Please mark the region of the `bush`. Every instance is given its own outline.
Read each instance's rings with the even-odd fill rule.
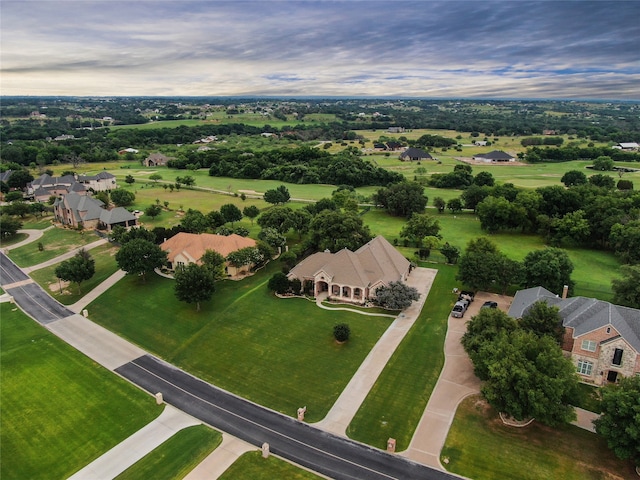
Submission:
[[[343,324],[338,324],[334,326],[333,333],[334,337],[336,341],[342,343],[348,341],[350,337],[350,328],[348,324],[341,323]]]

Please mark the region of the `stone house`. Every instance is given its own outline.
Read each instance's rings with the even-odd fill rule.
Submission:
[[[199,234],[181,232],[164,241],[160,246],[162,250],[167,252],[169,267],[172,270],[181,265],[185,266],[191,263],[201,264],[201,258],[205,251],[210,250],[216,251],[226,259],[229,254],[238,250],[249,247],[256,247],[255,240],[235,234],[232,234],[227,236],[207,233]],[[229,276],[236,276],[248,272],[254,265],[245,265],[241,267],[233,267],[228,261],[224,269]]]
[[[565,330],[562,345],[563,352],[571,356],[577,372],[585,382],[601,385],[617,381],[621,376],[625,377],[640,374],[640,310],[616,305],[600,300],[583,297],[562,298],[541,287],[536,287],[517,292],[508,313],[515,318],[521,318],[532,304],[538,301],[543,301],[558,308]]]
[[[290,280],[295,279],[301,280],[304,289],[305,283],[310,282],[314,297],[326,292],[330,299],[359,304],[364,304],[369,300],[375,298],[376,289],[393,281],[406,281],[411,271],[411,263],[382,236],[378,236],[354,252],[345,248],[336,253],[326,251],[313,254],[303,260],[291,270],[287,276]]]
[[[161,153],[151,153],[147,158],[146,157],[143,161],[144,166],[148,167],[161,166],[166,166],[168,161],[170,158],[166,156]]]
[[[104,208],[104,203],[87,195],[83,195],[73,192],[61,196],[54,201],[53,208],[55,221],[59,222],[66,226],[74,228],[82,227],[88,229],[95,228],[110,231],[117,225],[127,228],[137,226],[138,222],[137,217],[122,207],[117,207],[110,210]]]
[[[35,201],[45,202],[53,195],[57,196],[72,193],[76,193],[84,196],[90,188],[95,191],[108,191],[117,188],[116,176],[108,172],[104,171],[94,175],[68,175],[57,177],[44,174],[30,182],[27,186],[27,194],[34,197]]]

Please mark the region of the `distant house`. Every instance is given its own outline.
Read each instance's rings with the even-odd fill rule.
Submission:
[[[181,232],[163,242],[160,246],[162,250],[167,252],[168,256],[169,268],[173,270],[178,266],[183,265],[185,266],[191,263],[201,264],[202,255],[208,250],[216,251],[226,259],[231,253],[244,248],[251,247],[256,247],[256,243],[253,239],[234,234],[228,236],[213,234],[196,234]],[[226,268],[226,273],[230,276],[236,276],[251,269],[254,265],[247,265],[240,267],[234,267],[227,262]]]
[[[481,140],[476,140],[473,142],[475,146],[485,146],[487,145],[487,141]]]
[[[403,133],[405,132],[405,128],[404,127],[396,126],[391,126],[387,128],[388,133]]]
[[[640,147],[639,143],[633,142],[621,142],[623,143],[619,143],[615,146],[612,148],[628,151],[634,151],[639,149]]]
[[[147,158],[144,159],[143,164],[147,167],[161,166],[165,166],[170,158],[158,152],[150,154]]]
[[[45,202],[52,196],[57,196],[72,193],[76,193],[82,195],[86,195],[88,190],[99,191],[108,191],[117,188],[116,177],[110,173],[104,171],[94,175],[83,175],[79,176],[69,175],[58,177],[51,176],[47,174],[42,175],[27,185],[27,194],[33,197],[35,201]]]
[[[117,188],[116,178],[113,174],[103,171],[95,175],[78,175],[76,178],[77,182],[81,183],[88,189],[92,189],[97,192],[100,191],[109,191]]]
[[[404,145],[400,142],[390,141],[386,143],[386,149],[392,151],[398,150],[404,147]]]
[[[311,286],[314,296],[327,292],[329,298],[342,301],[360,304],[365,304],[367,300],[375,298],[376,290],[383,285],[388,286],[390,282],[399,281],[406,281],[411,271],[411,263],[382,236],[378,236],[354,252],[345,248],[336,253],[332,253],[328,251],[315,253],[303,260],[289,272],[288,278],[301,280],[304,288],[305,282],[311,282]]]
[[[497,150],[493,151],[485,154],[478,154],[473,157],[473,160],[481,161],[489,163],[494,162],[514,162],[516,158],[503,151]]]
[[[103,202],[86,195],[80,195],[76,193],[68,193],[57,198],[53,205],[55,220],[66,226],[76,228],[80,227],[87,228],[96,228],[110,231],[117,225],[127,228],[138,225],[137,217],[122,207],[117,207],[111,210],[105,209]]]
[[[400,154],[399,158],[403,161],[413,161],[430,160],[434,158],[427,152],[421,149],[417,148],[410,147]]]
[[[135,154],[139,152],[139,150],[132,148],[124,148],[126,149],[119,150],[118,153],[122,155],[129,153]]]
[[[565,333],[563,338],[562,349],[570,355],[578,373],[584,381],[600,385],[617,381],[621,376],[626,377],[640,374],[640,310],[616,305],[592,298],[580,297],[562,298],[541,287],[517,291],[508,313],[512,317],[520,319],[535,302],[544,301],[549,305],[558,307]]]

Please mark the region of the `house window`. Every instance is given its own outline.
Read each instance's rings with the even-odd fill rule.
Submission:
[[[618,366],[622,365],[623,349],[616,348],[613,355],[612,364]]]
[[[609,334],[610,334],[611,330],[611,327],[607,327],[606,329],[606,333]]]
[[[584,350],[591,352],[595,352],[596,350],[597,345],[596,341],[592,340],[584,340],[583,339],[581,347],[583,351]]]
[[[590,376],[592,372],[593,364],[594,363],[582,360],[578,360],[577,367],[577,372],[582,375]]]

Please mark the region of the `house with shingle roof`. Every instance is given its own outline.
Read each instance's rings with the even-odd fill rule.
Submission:
[[[518,291],[515,296],[508,313],[512,317],[520,319],[535,302],[544,301],[549,305],[558,307],[562,322],[565,329],[562,346],[563,350],[570,354],[578,373],[584,381],[598,385],[616,381],[622,376],[626,377],[640,374],[640,310],[613,304],[592,298],[580,297],[562,298],[541,287],[536,287]]]
[[[405,161],[413,161],[430,160],[434,158],[427,152],[419,148],[409,147],[403,152],[399,156],[400,160]]]
[[[494,162],[514,162],[516,158],[503,151],[499,150],[495,150],[485,154],[478,154],[473,157],[473,160],[487,162],[487,163]]]
[[[127,228],[138,225],[137,217],[123,207],[116,207],[110,210],[105,209],[104,203],[87,195],[83,195],[73,192],[61,196],[54,201],[53,206],[55,221],[62,223],[63,225],[75,228],[81,227],[86,228],[95,228],[110,231],[117,225]]]
[[[376,289],[395,281],[406,281],[411,270],[411,263],[382,236],[378,236],[354,252],[345,248],[335,253],[327,251],[315,253],[306,258],[293,268],[287,276],[290,280],[295,279],[300,280],[304,287],[306,283],[311,282],[311,290],[316,297],[326,291],[330,299],[360,304],[364,304],[369,300],[375,298]]]
[[[256,247],[256,241],[250,238],[241,236],[236,234],[232,234],[227,236],[207,233],[197,234],[181,232],[161,243],[160,248],[167,253],[167,257],[169,264],[169,268],[173,270],[180,265],[185,266],[191,263],[201,264],[201,259],[204,253],[208,250],[212,250],[220,254],[226,259],[229,254],[238,250],[249,247]],[[234,267],[228,261],[225,268],[227,274],[231,276],[236,276],[249,271],[254,265],[247,265],[240,267]]]
[[[34,200],[42,202],[46,201],[53,195],[62,195],[73,192],[84,195],[90,188],[94,191],[108,191],[117,188],[116,178],[113,174],[103,171],[95,175],[68,175],[57,177],[44,174],[30,182],[27,186],[27,194],[33,196]]]
[[[162,166],[166,166],[168,161],[170,158],[161,153],[151,153],[147,158],[146,157],[143,161],[144,166],[149,167]]]

